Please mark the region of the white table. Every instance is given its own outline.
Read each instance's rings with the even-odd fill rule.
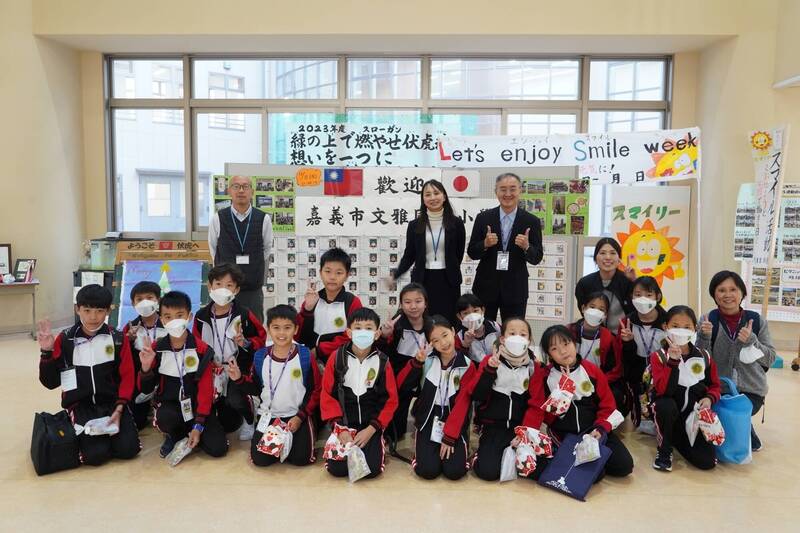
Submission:
[[[28,282],[0,283],[0,296],[9,295],[30,294],[32,298],[32,310],[31,335],[35,340],[36,336],[36,289],[40,283],[38,278]]]

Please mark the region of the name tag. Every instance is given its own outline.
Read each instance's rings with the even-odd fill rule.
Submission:
[[[190,398],[185,398],[180,401],[181,411],[184,422],[189,422],[194,418],[193,414],[192,403]]]
[[[245,265],[249,265],[250,263],[250,259],[249,255],[237,255],[236,258],[236,264]]]
[[[268,412],[260,417],[256,430],[261,433],[264,434],[269,426],[270,421],[271,417],[271,413]]]
[[[497,261],[496,270],[501,271],[507,271],[509,268],[509,252],[497,252]]]
[[[77,389],[77,380],[76,371],[75,367],[70,367],[61,371],[60,375],[61,387],[64,392],[68,392]]]
[[[444,435],[444,428],[445,424],[440,420],[438,416],[433,417],[433,422],[430,440],[437,443],[441,443]]]

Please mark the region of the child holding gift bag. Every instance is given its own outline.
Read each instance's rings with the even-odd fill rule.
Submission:
[[[426,337],[433,350],[428,356],[426,346],[420,347],[415,357],[408,362],[397,378],[399,394],[418,392],[418,396],[413,409],[416,430],[415,453],[412,468],[417,475],[426,479],[433,479],[442,474],[449,479],[460,479],[468,472],[467,447],[469,436],[469,426],[467,418],[463,421],[460,435],[455,445],[442,444],[443,428],[454,405],[459,388],[467,378],[466,374],[474,374],[475,366],[471,364],[467,351],[456,351],[455,332],[449,321],[442,316],[436,314],[426,328]]]
[[[694,311],[685,305],[671,307],[666,316],[667,336],[661,349],[650,357],[650,363],[656,396],[653,407],[657,430],[658,448],[653,467],[658,470],[668,472],[672,470],[673,445],[689,463],[702,470],[712,469],[716,464],[715,446],[702,437],[697,437],[692,444],[686,426],[686,419],[695,412],[696,406],[707,414],[713,404],[719,400],[721,391],[716,365],[708,352],[695,346],[697,321]]]
[[[537,371],[530,382],[528,407],[522,425],[539,431],[542,422],[546,423],[553,438],[557,443],[562,442],[567,434],[587,434],[596,439],[606,438],[605,444],[611,451],[611,456],[605,466],[605,474],[616,477],[628,476],[633,471],[633,460],[628,450],[616,434],[612,432],[624,419],[619,411],[605,375],[597,366],[581,357],[570,329],[561,325],[548,327],[541,339],[542,352],[547,354],[550,363]],[[549,462],[547,456],[538,456],[535,473],[531,476],[536,480]]]

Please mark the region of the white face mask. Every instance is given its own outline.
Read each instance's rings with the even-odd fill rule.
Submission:
[[[365,350],[370,347],[373,343],[375,339],[375,332],[371,330],[352,330],[352,338],[353,344],[361,350]]]
[[[141,316],[146,318],[152,316],[158,309],[158,303],[149,299],[145,299],[136,304],[135,307],[136,312]]]
[[[514,356],[521,356],[525,354],[528,348],[530,342],[526,338],[519,335],[512,335],[505,338],[504,345],[507,350]]]
[[[186,330],[188,322],[186,319],[176,318],[167,323],[164,327],[169,335],[175,338],[181,337]]]
[[[83,320],[81,320],[81,324],[84,330],[89,333],[91,334],[95,333],[101,329],[105,323],[101,323],[98,327],[93,329],[88,327]]]
[[[688,329],[680,328],[671,328],[666,332],[669,339],[675,346],[683,346],[689,343],[695,343],[696,339],[696,332]]]
[[[477,330],[483,325],[484,317],[481,313],[475,312],[467,315],[461,320],[462,324],[465,328],[470,329]]]
[[[587,324],[593,327],[599,326],[604,320],[606,315],[600,310],[593,308],[589,308],[584,311],[584,318]]]
[[[234,300],[236,295],[230,290],[226,288],[217,288],[210,291],[209,294],[210,298],[219,306],[225,306]]]
[[[645,297],[639,297],[632,300],[632,303],[637,311],[642,314],[647,314],[656,307],[657,303],[655,300]]]

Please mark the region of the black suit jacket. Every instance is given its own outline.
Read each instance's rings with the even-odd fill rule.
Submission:
[[[541,222],[537,217],[518,207],[508,244],[509,258],[509,269],[505,271],[496,271],[497,253],[502,250],[502,236],[500,218],[501,207],[498,207],[479,213],[475,220],[467,251],[470,258],[480,261],[477,270],[472,291],[486,304],[497,303],[501,297],[504,304],[522,303],[528,299],[528,276],[527,263],[536,265],[543,259],[543,252]],[[526,253],[513,242],[517,235],[523,234],[530,228],[529,238],[530,245]],[[493,232],[498,235],[498,244],[484,250],[484,240],[487,233],[487,226],[491,226]]]
[[[395,272],[395,278],[398,278],[413,266],[411,274],[411,282],[424,283],[426,256],[426,232],[417,233],[417,228],[420,222],[419,218],[413,220],[408,224],[407,231],[405,249],[402,257]],[[460,286],[462,281],[461,268],[466,242],[465,227],[461,219],[457,219],[455,228],[444,228],[444,249],[446,272],[447,277],[452,286]]]

